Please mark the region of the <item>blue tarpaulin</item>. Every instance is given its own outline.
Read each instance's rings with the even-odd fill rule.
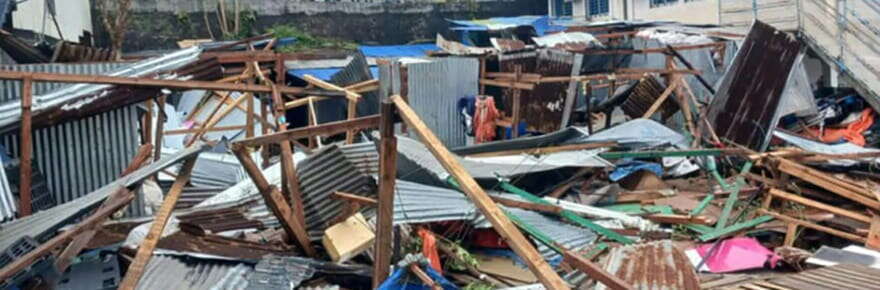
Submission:
[[[325,81],[330,81],[331,77],[335,74],[343,69],[342,67],[338,67],[334,68],[321,68],[299,69],[291,69],[287,71],[289,77],[290,76],[301,78],[307,74],[311,75]],[[371,66],[370,71],[373,77],[374,78],[378,78],[378,74],[379,74],[377,66]]]
[[[408,268],[399,268],[377,288],[380,290],[431,290],[431,287],[422,283],[420,279],[408,274]],[[430,267],[423,267],[423,269],[426,273],[434,282],[445,290],[457,290],[457,287]]]
[[[549,16],[517,16],[515,17],[499,17],[477,20],[454,20],[446,19],[453,25],[452,30],[473,31],[483,31],[500,30],[514,28],[520,26],[533,26],[538,36],[542,36],[549,32],[560,31],[566,30],[564,26],[553,24]]]
[[[412,45],[399,45],[377,46],[371,46],[363,45],[359,46],[360,51],[367,57],[380,58],[409,57],[425,57],[429,51],[437,51],[442,50],[434,44],[414,44]]]
[[[615,169],[609,176],[609,180],[616,182],[635,172],[642,170],[647,170],[652,172],[658,176],[662,176],[663,172],[663,168],[660,164],[648,162],[640,161],[631,161],[616,165]]]

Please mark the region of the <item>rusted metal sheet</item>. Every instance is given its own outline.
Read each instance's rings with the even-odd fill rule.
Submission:
[[[673,289],[685,290],[700,289],[700,281],[692,265],[683,252],[674,246],[671,240],[659,241],[618,247],[611,250],[603,262],[603,268],[612,274],[622,279],[635,289],[649,290],[654,289],[660,290]],[[599,285],[594,289],[601,290],[606,289],[605,285]]]
[[[499,38],[491,38],[490,41],[496,49],[502,52],[520,51],[526,49],[526,45],[525,42],[519,40]]]
[[[560,129],[560,120],[563,120],[567,97],[574,93],[569,82],[538,83],[533,91],[525,90],[503,89],[503,110],[507,117],[513,115],[513,106],[514,94],[519,93],[521,102],[520,114],[530,130],[547,133]],[[575,67],[578,62],[575,54],[557,50],[548,49],[535,52],[527,52],[503,55],[499,55],[499,63],[501,72],[515,72],[518,66],[523,73],[537,73],[544,77],[569,76],[580,69]]]
[[[821,268],[783,276],[766,280],[754,280],[744,283],[740,283],[734,287],[727,287],[723,289],[787,289],[810,290],[841,289],[877,289],[880,284],[880,269],[871,268],[863,265],[851,264],[840,264]]]
[[[769,143],[771,131],[777,125],[779,118],[778,114],[784,91],[794,65],[802,55],[800,42],[791,35],[778,30],[760,21],[756,21],[729,69],[723,78],[715,97],[710,104],[707,116],[709,122],[718,136],[757,151],[763,151]]]
[[[655,77],[649,76],[642,79],[630,90],[626,100],[622,103],[621,108],[626,115],[632,118],[641,118],[662,94],[666,88]],[[671,96],[664,101],[659,110],[664,120],[670,117],[679,109],[675,101],[675,97]]]
[[[62,41],[57,44],[52,58],[52,62],[90,62],[113,61],[116,56],[110,49],[93,47]]]

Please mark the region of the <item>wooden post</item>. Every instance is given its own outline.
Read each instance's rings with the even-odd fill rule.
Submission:
[[[153,121],[152,117],[153,113],[153,99],[149,99],[145,101],[145,105],[147,109],[147,111],[144,117],[142,126],[143,140],[143,144],[153,144],[152,138],[153,132],[152,125]]]
[[[155,161],[158,161],[161,157],[161,152],[163,144],[164,132],[164,124],[166,119],[164,106],[166,105],[167,95],[164,94],[157,99],[158,110],[157,123],[155,130],[155,134],[154,147],[155,152],[153,155]]]
[[[357,116],[357,100],[348,99],[347,104],[347,120],[354,120]],[[358,132],[355,130],[349,130],[346,134],[345,144],[351,144],[354,142],[355,134]]]
[[[872,215],[866,242],[865,243],[865,247],[876,250],[880,249],[880,216],[877,215],[877,213],[872,211],[871,215]]]
[[[250,177],[255,186],[263,197],[267,206],[277,218],[290,239],[296,239],[307,254],[312,257],[316,256],[316,252],[312,247],[306,229],[299,226],[293,217],[294,214],[280,191],[277,187],[271,185],[263,175],[259,168],[249,155],[247,147],[239,146],[233,146],[233,152],[239,160],[243,167]]]
[[[261,149],[262,168],[266,168],[270,166],[270,160],[269,162],[270,154],[270,145],[267,144],[260,147]],[[261,112],[261,117],[265,119],[268,114],[269,110],[269,106],[266,98],[261,98],[261,102],[260,106]],[[261,136],[265,136],[265,135],[269,134],[269,130],[268,126],[263,125],[261,128]],[[279,127],[279,131],[282,131]],[[275,116],[276,118],[279,116]]]
[[[786,234],[784,238],[784,246],[788,246],[789,247],[793,246],[797,236],[798,225],[795,223],[788,223],[786,229]]]
[[[198,158],[194,157],[185,161],[174,183],[168,192],[159,210],[156,214],[149,231],[139,247],[135,258],[130,265],[124,278],[120,284],[119,289],[128,290],[132,290],[136,288],[137,284],[143,273],[147,264],[151,258],[153,252],[161,237],[167,223],[170,218],[171,213],[180,197],[185,186],[189,182],[192,170]]]
[[[255,107],[254,96],[247,95],[246,106],[246,132],[245,134],[246,138],[255,137],[255,130],[254,113]]]
[[[388,276],[391,256],[392,242],[392,223],[394,208],[393,202],[396,178],[397,142],[394,132],[395,106],[389,99],[385,97],[380,108],[380,131],[381,137],[380,151],[379,186],[376,237],[374,245],[375,259],[373,273],[373,289],[377,288]]]
[[[22,81],[22,91],[21,104],[22,120],[20,138],[20,161],[19,216],[24,217],[32,214],[32,191],[31,187],[32,177],[32,156],[33,144],[32,135],[32,115],[31,111],[32,101],[32,78],[24,78]]]
[[[487,78],[487,74],[486,76],[487,71],[486,60],[486,56],[482,56],[478,59],[480,59],[480,71],[479,78],[477,78],[481,80]],[[486,86],[482,83],[480,83],[480,88],[479,86],[480,91],[480,95],[485,95]]]
[[[394,96],[390,99],[395,103],[398,112],[403,119],[419,136],[426,146],[445,169],[458,183],[467,196],[472,200],[491,223],[493,227],[510,246],[518,254],[546,288],[551,289],[570,289],[564,280],[551,268],[540,254],[507,217],[503,211],[494,203],[488,195],[421,119],[403,100],[400,96]]]
[[[593,133],[592,115],[591,111],[592,107],[591,103],[592,95],[592,87],[590,81],[585,81],[584,84],[585,98],[586,114],[587,129],[589,134]]]
[[[513,103],[511,134],[511,139],[519,137],[519,124],[521,121],[521,113],[522,105],[521,92],[522,90],[514,88],[513,98],[512,99]],[[514,82],[519,82],[521,77],[522,72],[522,68],[519,64],[515,68],[515,73]]]

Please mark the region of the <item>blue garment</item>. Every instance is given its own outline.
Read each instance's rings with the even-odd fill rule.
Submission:
[[[380,290],[431,290],[429,286],[423,284],[418,278],[413,275],[410,275],[407,268],[399,268],[377,288]],[[454,290],[458,289],[456,285],[453,284],[430,267],[423,267],[423,269],[430,278],[437,284],[446,290]]]
[[[609,179],[614,182],[618,181],[635,172],[642,170],[648,170],[653,172],[658,176],[662,176],[663,172],[663,169],[661,165],[656,163],[640,161],[630,161],[617,165],[614,171],[609,175]]]

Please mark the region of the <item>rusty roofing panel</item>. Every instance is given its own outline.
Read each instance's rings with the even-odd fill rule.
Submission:
[[[570,82],[554,82],[552,83],[541,83],[536,85],[534,90],[527,90],[503,89],[503,110],[507,116],[512,116],[512,107],[514,96],[518,91],[521,101],[520,117],[527,123],[529,130],[547,133],[559,130],[570,85]],[[547,49],[536,52],[519,53],[498,56],[501,72],[515,72],[518,66],[523,73],[537,73],[544,77],[563,76],[571,76],[574,71],[575,55],[567,52]]]
[[[662,94],[666,88],[654,76],[647,76],[639,81],[632,89],[621,107],[625,114],[632,118],[641,118],[650,108]],[[659,109],[663,119],[667,119],[677,112],[678,108],[676,104],[674,95],[670,95],[664,102]]]
[[[709,107],[708,119],[718,136],[757,151],[763,151],[769,143],[771,130],[778,122],[778,113],[783,93],[793,67],[801,53],[801,43],[791,35],[778,30],[769,25],[759,21],[755,21],[739,52],[725,75],[717,92]]]
[[[636,289],[646,290],[653,289],[661,290],[672,289],[699,289],[700,282],[692,265],[683,252],[674,246],[671,240],[664,240],[655,242],[623,246],[612,249],[603,262],[604,269],[622,279]],[[603,290],[607,288],[600,283],[595,289]]]

